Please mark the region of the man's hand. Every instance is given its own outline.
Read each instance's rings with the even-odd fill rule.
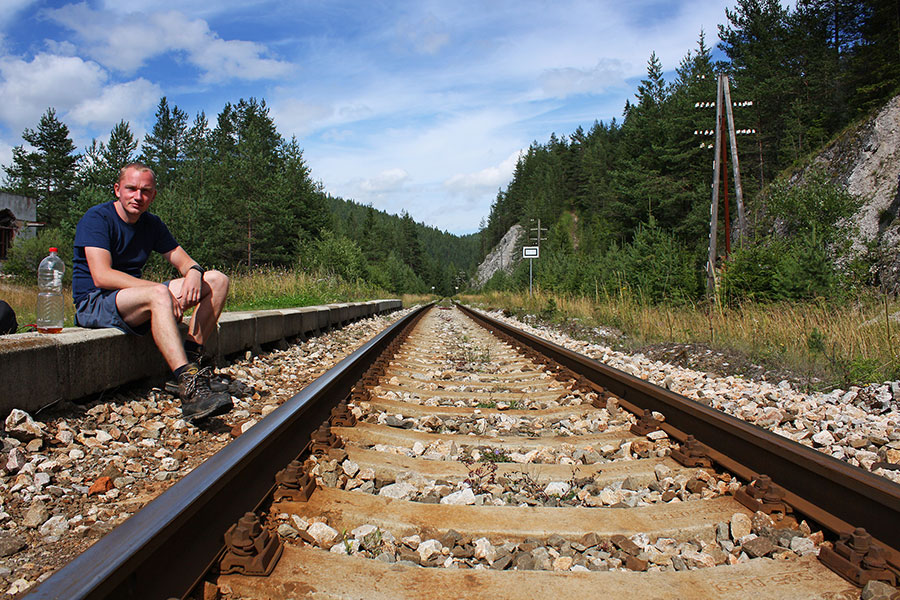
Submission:
[[[176,322],[181,322],[184,312],[184,307],[182,306],[180,298],[172,294],[173,298],[172,306],[173,308],[173,312]],[[172,293],[170,289],[170,294]]]
[[[187,309],[196,305],[199,301],[201,297],[202,281],[202,275],[199,271],[191,269],[184,277],[180,292],[180,296],[176,296],[176,303],[179,304],[182,312]]]

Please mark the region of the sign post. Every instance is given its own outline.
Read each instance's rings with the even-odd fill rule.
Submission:
[[[522,248],[523,252],[523,258],[529,259],[529,295],[533,296],[533,261],[535,258],[539,258],[539,246],[525,246]]]

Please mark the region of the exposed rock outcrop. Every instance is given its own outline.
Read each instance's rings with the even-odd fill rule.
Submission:
[[[524,228],[517,224],[512,226],[500,241],[485,258],[478,268],[475,277],[475,285],[481,287],[498,271],[511,272],[515,262],[518,258],[517,252],[520,240],[524,233]]]
[[[856,252],[862,252],[870,243],[875,256],[874,275],[878,282],[888,290],[900,294],[900,217],[900,124],[900,96],[896,96],[875,116],[856,128],[848,131],[824,149],[812,162],[810,168],[821,168],[854,195],[862,198],[864,203],[853,219],[860,236],[854,245]]]

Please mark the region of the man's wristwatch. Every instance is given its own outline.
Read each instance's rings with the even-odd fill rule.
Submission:
[[[201,279],[206,271],[199,265],[195,264],[191,266],[189,270],[194,270],[198,271],[201,275]]]

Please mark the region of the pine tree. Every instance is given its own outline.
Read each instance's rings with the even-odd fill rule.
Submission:
[[[138,142],[134,137],[129,125],[126,121],[122,120],[111,129],[109,141],[106,145],[103,154],[106,164],[117,172],[124,166],[133,161]]]
[[[105,143],[94,140],[81,157],[78,170],[79,186],[95,185],[102,188],[111,189],[118,179],[119,170],[124,166],[134,160],[134,152],[139,142],[134,137],[127,122],[123,120],[114,126],[110,133],[109,142]]]
[[[156,175],[157,189],[164,190],[175,180],[177,167],[184,157],[184,148],[188,118],[188,114],[175,105],[171,110],[164,95],[159,102],[156,113],[156,122],[151,132],[145,136],[142,146],[141,160],[153,169]]]
[[[847,87],[855,93],[850,103],[856,114],[868,112],[879,107],[889,98],[900,91],[900,4],[895,0],[845,0],[841,3],[849,5],[843,14],[849,13],[858,16],[854,23],[856,29],[848,28],[858,35],[848,47]]]
[[[786,129],[785,108],[791,104],[789,96],[797,86],[787,75],[783,65],[790,52],[788,21],[788,12],[778,0],[739,0],[734,10],[726,9],[727,25],[719,25],[720,48],[730,58],[730,63],[721,65],[733,74],[735,87],[744,97],[754,99],[754,104],[749,114],[757,131],[759,144],[757,154],[746,161],[749,171],[759,173],[758,180],[760,188],[773,177],[784,161],[779,152],[781,133]]]
[[[297,243],[320,236],[323,231],[332,227],[323,193],[319,185],[312,181],[310,170],[304,159],[302,150],[296,138],[292,137],[289,141],[282,141],[278,149],[282,192],[282,197],[288,201],[290,215],[294,228],[290,235]]]
[[[413,272],[420,277],[424,275],[424,262],[421,244],[419,238],[416,224],[410,215],[406,211],[402,211],[401,217],[399,234],[400,236],[398,248],[401,260],[412,269]]]
[[[75,145],[69,137],[69,131],[66,125],[57,119],[55,110],[49,107],[40,120],[36,130],[26,129],[21,136],[34,150],[29,152],[22,146],[13,147],[13,165],[5,168],[7,176],[7,188],[12,192],[37,199],[37,207],[38,219],[50,225],[58,225],[66,214],[69,205],[75,194],[76,165],[80,155],[74,153]]]
[[[295,215],[310,219],[303,226],[316,233],[321,228],[313,214],[306,215],[305,205],[314,207],[317,201],[299,147],[295,140],[286,144],[276,130],[265,101],[239,100],[237,105],[227,104],[218,118],[217,126],[212,135],[213,165],[209,188],[212,195],[218,199],[217,210],[223,219],[220,230],[215,233],[223,259],[229,262],[242,262],[249,266],[262,263],[288,264],[298,248],[300,226]],[[311,213],[321,212],[319,208],[310,208]]]

